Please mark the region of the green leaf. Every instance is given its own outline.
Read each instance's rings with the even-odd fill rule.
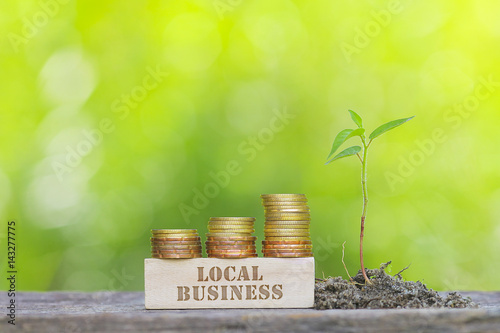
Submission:
[[[355,130],[354,130],[347,136],[345,140],[349,139],[349,138],[357,136],[362,137],[364,135],[365,131],[365,129],[363,128],[359,128]]]
[[[350,156],[355,155],[361,151],[361,147],[359,146],[353,146],[348,148],[347,148],[338,154],[333,158],[325,163],[326,165],[336,160],[346,157]]]
[[[377,137],[388,131],[397,127],[414,118],[414,116],[412,116],[412,117],[400,119],[389,122],[382,125],[377,128],[370,134],[369,139],[372,140]]]
[[[353,131],[352,129],[345,129],[338,133],[333,142],[331,150],[327,158],[328,159],[333,155],[342,144],[346,141],[348,137]]]
[[[351,110],[348,110],[350,114],[352,119],[356,125],[360,128],[362,128],[362,118],[355,112]]]

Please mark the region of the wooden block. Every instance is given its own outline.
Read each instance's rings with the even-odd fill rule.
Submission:
[[[313,306],[315,277],[313,257],[303,258],[262,258],[228,259],[206,258],[184,259],[145,259],[145,309],[179,309],[202,308],[309,308]]]

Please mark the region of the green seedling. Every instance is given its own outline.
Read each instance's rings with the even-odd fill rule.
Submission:
[[[395,128],[414,118],[414,116],[412,117],[395,120],[384,124],[375,129],[369,136],[367,140],[365,136],[365,131],[362,119],[356,112],[349,110],[352,119],[358,128],[356,129],[346,129],[339,132],[335,138],[329,155],[325,164],[328,164],[339,159],[356,155],[361,163],[361,180],[363,199],[363,205],[361,219],[360,244],[360,260],[361,270],[366,283],[371,284],[370,280],[367,276],[364,265],[363,254],[363,240],[368,201],[367,180],[367,153],[373,140],[386,132]],[[343,150],[339,154],[334,155],[340,146],[349,139],[355,137],[359,137],[363,146],[352,146]]]

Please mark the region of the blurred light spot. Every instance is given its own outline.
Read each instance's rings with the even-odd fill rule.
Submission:
[[[79,191],[74,188],[65,185],[58,181],[57,177],[51,176],[46,176],[36,180],[33,185],[32,189],[38,203],[43,206],[48,210],[59,210],[76,205],[79,201],[81,194]]]
[[[211,66],[220,54],[221,50],[221,39],[218,29],[216,19],[216,15],[210,16],[200,13],[179,14],[169,23],[164,33],[165,57],[170,64],[180,70],[185,71],[200,71],[205,70]]]
[[[268,126],[273,110],[279,108],[280,104],[278,94],[275,87],[266,81],[257,81],[259,82],[241,83],[235,87],[228,98],[226,105],[226,116],[230,124],[243,133],[254,133],[263,126]]]
[[[491,221],[495,226],[496,224],[495,233],[499,241],[500,241],[500,188],[493,193],[491,194],[490,205],[490,211]]]
[[[500,19],[499,15],[500,11],[500,1],[483,0],[475,0],[475,8],[478,21],[492,33],[497,36],[500,35]]]
[[[421,80],[420,85],[422,94],[421,98],[427,100],[432,100],[436,103],[443,105],[460,102],[471,92],[474,87],[474,81],[471,77],[474,71],[470,60],[461,53],[456,51],[440,51],[432,54],[423,65],[421,72]]]
[[[91,176],[91,173],[87,167],[82,165],[74,169],[72,173],[66,176],[62,183],[55,175],[51,165],[52,159],[46,158],[35,166],[31,183],[29,184],[25,193],[24,209],[27,213],[34,224],[42,228],[55,228],[79,222],[83,211],[88,209],[86,194],[87,183]]]
[[[96,86],[96,76],[92,64],[84,56],[79,48],[68,48],[62,50],[56,51],[47,61],[40,72],[39,83],[44,93],[49,100],[55,103],[84,103],[89,97]]]
[[[65,104],[49,112],[43,119],[38,126],[36,131],[37,143],[41,149],[45,151],[46,154],[55,154],[62,153],[67,145],[76,145],[83,137],[82,128],[90,127],[91,123],[89,118],[83,114],[79,112],[79,106]],[[78,123],[78,127],[74,125]]]
[[[83,173],[87,180],[94,175],[100,168],[104,162],[104,152],[99,147],[101,143],[97,139],[93,131],[95,128],[81,116],[72,117],[72,122],[79,119],[83,126],[81,127],[70,127],[69,123],[61,131],[56,131],[57,127],[63,126],[64,122],[61,118],[62,125],[57,122],[59,112],[53,116],[54,110],[42,123],[37,130],[37,137],[39,145],[45,150],[45,154],[51,158],[52,164],[51,168],[46,170],[40,170],[41,173],[59,174],[63,180],[72,175],[76,170],[76,174]],[[100,141],[106,140],[105,139],[104,134]]]
[[[227,50],[229,56],[229,60],[228,75],[233,75],[236,77],[240,77],[240,72],[246,73],[254,75],[262,71],[263,65],[260,61],[257,60],[252,44],[245,34],[245,32],[238,28],[233,28],[229,35]]]
[[[279,65],[279,60],[284,56],[298,57],[307,49],[307,34],[302,22],[298,9],[290,0],[278,0],[276,1],[257,1],[249,4],[246,8],[241,22],[241,26],[249,40],[256,48],[256,53],[270,68]]]
[[[0,168],[0,215],[2,215],[2,213],[5,207],[9,201],[10,200],[11,192],[11,188],[9,179],[5,173]]]
[[[394,32],[399,35],[399,37],[403,39],[423,37],[435,32],[445,24],[453,11],[453,2],[433,1],[435,2],[419,1],[411,1],[408,3],[402,1],[403,9],[402,13],[398,15],[397,28]]]

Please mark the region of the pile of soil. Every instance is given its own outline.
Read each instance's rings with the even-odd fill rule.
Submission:
[[[340,277],[330,278],[317,282],[315,288],[315,309],[353,309],[402,308],[474,308],[479,306],[472,302],[470,298],[464,298],[456,292],[449,293],[446,298],[441,297],[436,291],[429,289],[422,282],[404,281],[400,272],[394,276],[389,275],[384,271],[390,262],[384,264],[378,269],[370,269],[366,270],[367,275],[373,283],[367,285],[360,270],[355,277],[352,278],[352,282],[345,280]]]

